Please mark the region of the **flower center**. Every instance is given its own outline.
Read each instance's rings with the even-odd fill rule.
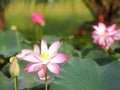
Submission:
[[[40,54],[40,56],[43,60],[48,61],[50,57],[51,56],[47,53],[44,53]]]
[[[108,36],[108,34],[104,32],[103,33],[102,31],[101,36],[107,38]]]
[[[102,31],[101,36],[105,36],[105,32],[103,32]]]

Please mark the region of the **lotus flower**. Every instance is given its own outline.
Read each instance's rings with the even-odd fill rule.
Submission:
[[[41,52],[39,47],[36,43],[34,46],[34,50],[33,51],[28,49],[23,49],[21,53],[15,56],[18,58],[25,61],[29,62],[29,64],[25,67],[25,71],[29,73],[37,71],[38,73],[38,75],[40,79],[43,78],[44,78],[47,69],[51,72],[55,74],[59,74],[60,72],[60,68],[58,64],[61,63],[65,62],[67,60],[67,56],[61,53],[59,53],[57,52],[60,46],[60,41],[57,41],[55,42],[48,48],[46,41],[47,40],[43,40],[42,38],[41,43]]]
[[[41,15],[43,14],[37,13],[33,13],[32,16],[32,21],[36,24],[41,24],[43,27],[45,25],[43,16]]]
[[[112,24],[112,25],[107,27],[104,25],[105,24],[100,22],[99,21],[98,26],[94,25],[93,28],[96,30],[92,32],[92,34],[93,42],[104,48],[108,50],[115,42],[114,40],[120,40],[120,30],[116,30],[116,28],[115,30],[116,24]]]

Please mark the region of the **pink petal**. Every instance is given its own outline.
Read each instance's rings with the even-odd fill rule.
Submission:
[[[42,67],[43,66],[39,63],[29,63],[25,68],[24,70],[29,73],[37,71],[41,69]]]
[[[110,37],[108,38],[103,42],[105,43],[102,43],[102,38],[101,41],[102,44],[101,45],[102,47],[106,47],[106,49],[110,49],[109,48],[113,43],[114,45],[114,39]]]
[[[92,38],[97,42],[100,37],[99,35],[93,35]]]
[[[39,78],[44,78],[46,73],[46,66],[43,66],[43,68],[40,68],[42,69],[38,71],[38,74]]]
[[[99,32],[103,32],[106,28],[106,27],[103,23],[99,22],[98,25],[99,26],[93,25],[93,27],[94,29]]]
[[[114,30],[116,26],[116,24],[114,24],[110,26],[106,29],[110,32],[113,31],[114,31]]]
[[[37,56],[33,51],[25,49],[24,50],[23,48],[22,53],[16,55],[16,57],[22,60],[24,60],[30,62],[39,62],[39,58],[37,58],[38,54]],[[36,57],[35,58],[35,56],[36,56]]]
[[[38,45],[36,43],[34,46],[34,52],[38,54],[39,55],[40,54],[40,50]]]
[[[99,30],[98,26],[95,26],[94,24],[93,28],[97,31],[99,31]]]
[[[46,40],[42,39],[41,42],[41,53],[48,52],[48,48]]]
[[[22,52],[21,53],[16,55],[18,59],[19,58],[24,57],[26,55],[30,53],[33,53],[33,51],[28,49],[22,49]]]
[[[116,33],[114,35],[114,39],[116,40],[120,40],[120,30],[116,30]]]
[[[106,48],[107,49],[109,49],[112,44],[114,44],[114,39],[110,37],[109,37],[107,41]]]
[[[32,21],[35,23],[40,23],[44,22],[44,18],[43,18],[42,14],[38,13],[33,13],[32,16]]]
[[[100,34],[104,32],[105,32],[106,28],[104,27],[94,26],[92,27],[96,30],[94,31],[93,32],[93,33]],[[100,26],[101,26],[101,25],[100,24]]]
[[[94,31],[93,30],[92,35],[98,35],[101,34],[97,31]]]
[[[98,24],[99,30],[103,31],[101,32],[105,31],[106,27],[104,23],[99,22]]]
[[[105,44],[105,39],[106,38],[102,37],[98,40],[98,44],[104,46]]]
[[[49,70],[53,73],[58,74],[60,73],[60,67],[55,63],[49,63],[47,66]]]
[[[57,41],[53,43],[49,48],[49,54],[52,56],[56,55],[58,48],[59,50],[60,45],[60,41]]]
[[[53,58],[52,58],[50,62],[55,63],[61,63],[65,62],[68,58],[66,55],[62,54],[58,54]]]
[[[95,33],[94,31],[92,34],[93,42],[96,43],[97,43],[98,40],[101,36],[100,35]]]
[[[114,39],[110,37],[109,36],[107,44],[110,45],[114,44]]]
[[[107,33],[109,36],[114,37],[117,32],[118,34],[117,30],[113,30],[113,31]]]

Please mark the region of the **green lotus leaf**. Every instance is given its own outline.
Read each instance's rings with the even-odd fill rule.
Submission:
[[[52,82],[50,86],[50,90],[120,90],[120,84],[119,86],[120,80],[120,62],[116,61],[114,61],[110,63],[103,66],[99,66],[94,60],[90,60],[81,59],[77,60],[70,60],[63,66],[61,70],[61,74],[56,76],[54,81]]]
[[[0,35],[0,55],[2,55],[6,58],[7,57],[9,57],[13,55],[17,52],[18,52],[18,47],[17,43],[16,36],[15,32],[11,31],[12,30],[8,30],[4,32],[1,32]],[[22,33],[21,35],[18,31],[19,42],[23,40],[23,38]]]

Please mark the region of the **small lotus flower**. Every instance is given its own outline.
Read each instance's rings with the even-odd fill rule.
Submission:
[[[93,42],[106,49],[107,51],[111,46],[112,45],[116,42],[113,40],[120,40],[120,30],[115,30],[116,24],[114,24],[110,26],[106,27],[104,24],[104,23],[99,22],[97,27],[96,25],[92,27],[96,30],[92,32],[92,34]]]
[[[32,16],[32,21],[36,24],[41,24],[41,26],[44,26],[45,24],[44,19],[42,15],[43,14],[37,13],[33,13]]]
[[[10,60],[10,64],[11,62],[10,66],[9,71],[12,77],[15,77],[19,75],[20,70],[19,65],[17,61],[17,58],[15,57],[11,57]]]
[[[28,49],[23,49],[21,53],[17,55],[16,54],[17,58],[18,58],[25,61],[29,62],[29,64],[25,67],[25,71],[29,73],[37,71],[38,73],[38,75],[41,80],[42,77],[43,79],[46,73],[46,69],[47,69],[51,72],[55,74],[59,74],[60,72],[60,68],[58,64],[61,63],[65,62],[67,60],[67,56],[61,53],[59,53],[57,52],[60,46],[60,41],[57,41],[55,42],[48,48],[46,41],[47,40],[43,40],[42,38],[41,43],[41,52],[39,47],[36,43],[34,46],[34,50],[33,51]]]

